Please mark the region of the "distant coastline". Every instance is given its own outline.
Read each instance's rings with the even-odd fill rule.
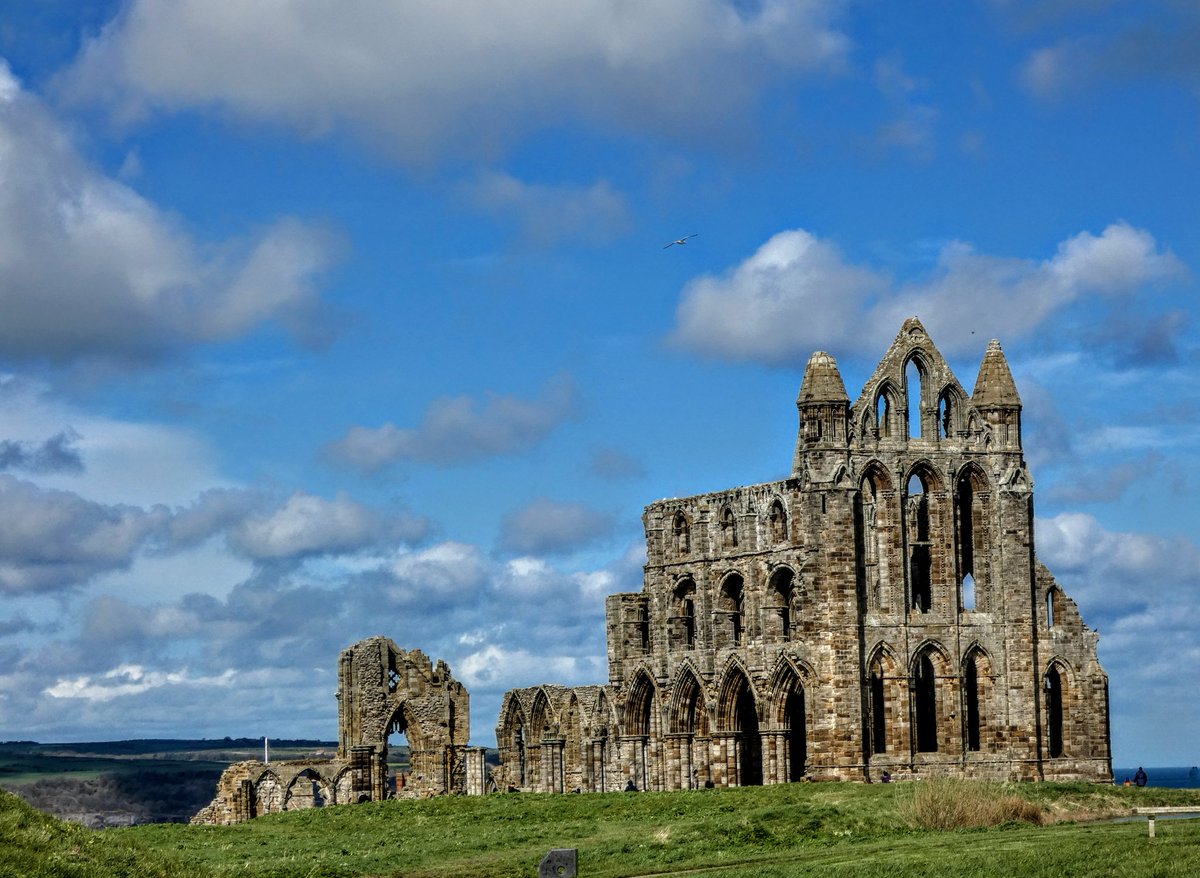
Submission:
[[[1187,789],[1200,788],[1200,767],[1194,766],[1178,766],[1166,767],[1144,766],[1147,777],[1147,785],[1154,787]],[[1138,767],[1113,767],[1114,783],[1123,784],[1127,778],[1131,782]]]

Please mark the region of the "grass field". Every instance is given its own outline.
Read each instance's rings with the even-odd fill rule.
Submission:
[[[453,876],[534,876],[543,853],[554,847],[578,848],[581,877],[594,878],[652,875],[773,876],[963,876],[967,878],[1093,876],[1190,876],[1200,875],[1200,820],[1159,820],[1156,839],[1148,839],[1145,819],[1127,823],[1076,822],[1083,818],[1127,813],[1134,805],[1200,806],[1200,792],[1052,784],[948,786],[936,799],[938,809],[956,797],[972,806],[961,813],[976,815],[977,799],[1018,800],[1034,807],[1016,812],[1039,822],[1010,821],[991,827],[927,830],[918,828],[929,805],[919,800],[933,782],[891,785],[811,784],[685,792],[559,796],[521,794],[394,801],[271,815],[234,827],[144,826],[98,833],[51,822],[8,797],[0,798],[0,848],[17,852],[0,866],[0,876],[174,875],[183,878],[353,878],[359,876],[446,878]],[[11,832],[10,823],[22,813],[43,850],[31,853],[30,832]],[[20,871],[5,871],[17,857],[23,857]]]

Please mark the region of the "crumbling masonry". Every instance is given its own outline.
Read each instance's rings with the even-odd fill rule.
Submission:
[[[917,319],[909,319],[852,405],[833,357],[821,351],[810,357],[798,398],[800,426],[790,479],[651,504],[643,513],[648,559],[642,592],[611,595],[606,604],[610,683],[576,688],[547,685],[507,692],[496,732],[502,764],[492,775],[499,785],[536,791],[670,789],[832,779],[861,780],[947,775],[1008,780],[1053,779],[1111,780],[1107,677],[1096,659],[1097,636],[1034,553],[1032,481],[1023,458],[1020,399],[999,342],[990,343],[969,397]]]
[[[420,650],[404,651],[386,637],[372,637],[342,651],[338,667],[339,747],[333,760],[272,762],[253,760],[237,763],[223,773],[214,801],[193,818],[193,823],[236,823],[267,813],[329,805],[379,800],[395,795],[416,797],[457,792],[483,792],[484,750],[469,747],[469,702],[467,690],[453,678],[447,665],[440,659],[435,666]],[[388,737],[396,733],[404,733],[409,743],[410,770],[402,790],[392,789],[388,774]]]
[[[648,557],[642,592],[610,595],[606,604],[609,683],[580,687],[545,685],[506,692],[497,729],[500,763],[486,779],[483,749],[468,747],[468,695],[445,666],[378,636],[343,651],[339,664],[339,749],[335,760],[319,763],[237,763],[224,774],[215,800],[195,822],[235,822],[274,810],[377,799],[393,794],[387,782],[387,738],[405,731],[413,751],[408,795],[511,789],[552,792],[695,788],[829,779],[866,780],[944,775],[1005,780],[1112,780],[1107,677],[1096,659],[1097,636],[1034,552],[1033,485],[1023,457],[1020,399],[999,342],[990,342],[969,397],[916,318],[909,319],[852,405],[833,357],[818,351],[808,362],[797,401],[800,423],[791,476],[782,481],[653,503],[643,513]]]

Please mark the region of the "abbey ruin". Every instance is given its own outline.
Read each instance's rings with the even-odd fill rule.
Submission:
[[[1096,659],[1097,634],[1084,625],[1076,606],[1034,554],[1033,484],[1023,456],[1020,397],[998,341],[987,346],[972,395],[967,394],[917,319],[909,319],[852,405],[833,356],[816,352],[808,362],[797,401],[800,425],[789,479],[654,503],[643,514],[648,558],[642,592],[611,595],[606,604],[609,682],[599,687],[540,686],[506,693],[496,734],[502,765],[492,774],[501,785],[540,791],[690,788],[813,780],[870,780],[945,775],[1006,780],[1065,779],[1112,781],[1107,677]]]
[[[906,779],[942,775],[1001,780],[1112,780],[1107,678],[1097,659],[1097,635],[1034,552],[1033,485],[1023,454],[1020,398],[998,341],[988,346],[969,396],[916,318],[908,319],[853,404],[832,355],[818,351],[809,359],[797,401],[800,425],[790,476],[784,480],[652,503],[643,514],[648,559],[641,592],[610,595],[606,603],[609,679],[604,685],[569,687],[548,684],[506,692],[496,733],[500,762],[487,774],[483,748],[468,747],[467,693],[446,667],[378,636],[343,651],[339,669],[339,747],[336,759],[320,764],[237,763],[225,773],[215,801],[195,820],[228,823],[283,808],[378,799],[395,793],[387,779],[387,735],[403,730],[413,750],[409,795],[500,790],[555,792],[678,789],[820,780]]]

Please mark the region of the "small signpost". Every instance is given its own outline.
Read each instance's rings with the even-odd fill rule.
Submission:
[[[551,849],[543,858],[539,866],[539,878],[577,878],[577,849]]]

